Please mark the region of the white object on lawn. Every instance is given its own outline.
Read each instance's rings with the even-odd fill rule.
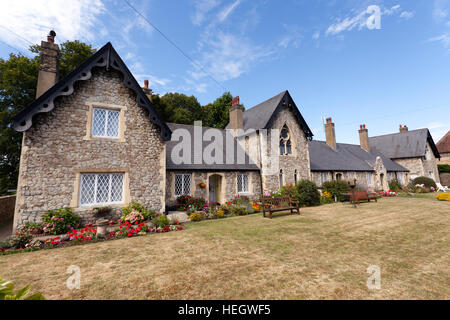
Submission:
[[[450,188],[446,186],[442,186],[440,183],[436,183],[437,187],[438,187],[438,191],[441,191],[446,192],[450,191]]]

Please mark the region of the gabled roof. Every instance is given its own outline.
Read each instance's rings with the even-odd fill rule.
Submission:
[[[191,164],[174,164],[172,157],[172,151],[176,145],[181,142],[175,141],[168,141],[166,144],[166,170],[204,170],[227,171],[259,171],[258,167],[254,162],[242,148],[241,146],[231,134],[228,130],[217,129],[206,127],[201,127],[201,137],[203,137],[205,131],[211,129],[218,130],[224,138],[228,136],[233,142],[234,155],[232,164],[227,164],[226,161],[227,151],[225,141],[219,141],[218,144],[222,150],[223,158],[222,164],[207,164],[202,156],[202,162],[198,164],[194,164],[194,158],[197,158],[199,155],[195,153],[194,130],[195,126],[179,124],[172,123],[168,123],[169,128],[173,131],[180,129],[187,130],[191,138]],[[237,164],[237,158],[238,150],[245,153],[245,164]],[[211,142],[202,140],[202,153]]]
[[[376,149],[372,149],[369,153],[357,145],[338,143],[336,145],[336,150],[333,149],[323,141],[313,141],[309,141],[309,150],[311,171],[374,171],[375,162],[378,156],[382,159],[387,171],[392,171],[407,172],[409,170],[391,160]]]
[[[74,84],[78,81],[85,81],[91,78],[91,72],[93,67],[106,67],[107,70],[112,69],[122,72],[124,85],[136,93],[138,105],[146,108],[149,113],[149,121],[161,128],[161,136],[165,141],[170,140],[171,136],[171,132],[169,128],[159,115],[158,115],[151,102],[141,88],[132,74],[109,41],[108,43],[99,50],[62,80],[57,83],[48,90],[22,111],[15,116],[12,126],[16,131],[22,132],[28,130],[32,125],[33,117],[39,113],[47,113],[54,109],[54,102],[57,97],[71,95],[74,91]]]
[[[312,138],[313,134],[297,107],[295,103],[287,90],[286,90],[267,100],[247,110],[243,114],[243,130],[252,129],[269,129],[272,123],[283,106],[288,106],[292,111],[303,131],[308,138]]]
[[[374,147],[388,157],[393,159],[420,157],[425,156],[427,142],[429,143],[436,158],[441,158],[428,129],[419,129],[400,133],[390,134],[372,137],[369,138],[369,143],[371,147]]]
[[[436,145],[439,152],[440,153],[450,153],[450,131],[448,131],[446,135],[441,139],[440,140]]]

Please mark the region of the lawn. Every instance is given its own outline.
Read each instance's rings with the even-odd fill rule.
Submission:
[[[0,257],[0,274],[5,279],[13,280],[17,286],[32,285],[32,291],[41,291],[47,299],[450,299],[449,255],[450,241],[450,203],[428,199],[406,198],[385,198],[376,203],[365,203],[355,210],[348,205],[338,204],[302,209],[302,216],[288,215],[277,216],[272,220],[255,215],[189,224],[186,231],[152,235],[93,244]],[[81,289],[72,291],[66,288],[66,270],[71,264],[81,267]],[[381,290],[369,290],[366,285],[368,275],[366,271],[371,264],[381,267]]]

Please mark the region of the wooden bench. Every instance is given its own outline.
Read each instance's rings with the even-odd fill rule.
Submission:
[[[374,193],[369,193],[365,191],[355,191],[354,193],[350,192],[349,194],[350,198],[350,202],[356,202],[359,206],[360,201],[363,200],[367,200],[369,203],[371,200],[375,200],[376,203],[377,201],[377,195]]]
[[[262,202],[263,217],[266,217],[266,212],[270,213],[269,214],[269,218],[272,219],[272,213],[275,212],[286,211],[290,210],[291,214],[293,214],[295,209],[297,214],[300,214],[299,204],[288,196],[286,197],[263,198],[262,198],[261,202]]]

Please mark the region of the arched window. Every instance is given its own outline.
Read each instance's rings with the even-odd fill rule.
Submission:
[[[281,131],[280,136],[280,155],[288,155],[292,154],[292,147],[290,133],[288,127],[285,125],[284,125]]]
[[[280,184],[280,188],[284,187],[283,186],[283,171],[281,168],[279,175]]]

